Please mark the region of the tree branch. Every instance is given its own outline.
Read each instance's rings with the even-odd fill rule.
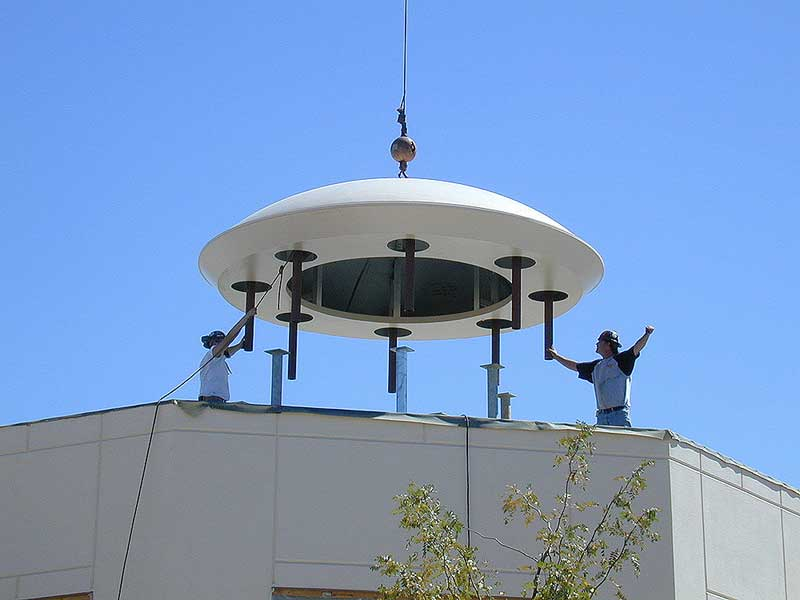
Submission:
[[[450,572],[447,566],[447,561],[448,557],[446,552],[441,558],[441,564],[442,568],[445,578],[447,588],[450,593],[451,598],[456,598],[459,596],[455,593],[455,589],[457,589],[457,583],[454,577]]]
[[[465,566],[467,569],[467,575],[469,583],[475,593],[476,599],[479,600],[481,599],[481,595],[477,587],[474,582],[471,569],[469,567],[468,561],[461,547],[457,546],[456,548],[465,564]]]
[[[565,489],[562,508],[556,523],[555,531],[560,532],[561,523],[569,504],[569,492],[570,486],[573,476],[573,462],[578,451],[577,446],[575,450],[570,450],[568,466],[568,472],[565,484]],[[559,540],[557,552],[559,561],[561,558],[561,543],[563,539],[563,534],[559,536]],[[547,549],[548,554],[552,547],[552,543]]]
[[[597,586],[594,586],[594,590],[589,597],[589,600],[594,597],[598,590],[606,581],[616,565],[621,559],[633,534],[637,528],[641,528],[640,521],[641,517],[634,519],[635,526],[627,533],[616,557],[608,567],[603,578]]]
[[[578,559],[578,563],[582,563],[583,559],[587,553],[590,546],[602,526],[606,521],[610,512],[616,501],[627,489],[630,485],[636,472],[636,470],[630,477],[626,478],[625,483],[612,498],[606,506],[601,519],[593,531],[591,536]]]

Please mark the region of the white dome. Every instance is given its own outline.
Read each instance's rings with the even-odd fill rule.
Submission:
[[[543,323],[543,304],[527,299],[528,293],[554,289],[568,294],[568,298],[555,304],[555,316],[565,313],[598,284],[603,274],[603,260],[593,248],[555,221],[528,206],[492,192],[458,184],[433,180],[392,178],[365,180],[336,184],[297,194],[263,208],[209,242],[201,252],[199,263],[204,277],[233,305],[244,310],[246,295],[231,288],[232,284],[243,280],[271,282],[283,261],[274,257],[278,251],[303,250],[317,254],[317,260],[303,264],[304,271],[323,265],[317,275],[321,283],[325,266],[355,259],[402,258],[402,254],[389,249],[386,244],[394,239],[413,238],[426,241],[431,247],[417,254],[418,262],[461,263],[459,273],[469,266],[476,267],[476,305],[446,315],[401,317],[384,314],[359,314],[325,306],[324,289],[312,300],[304,298],[301,309],[314,319],[301,325],[302,330],[341,336],[375,339],[375,328],[397,326],[412,330],[411,339],[444,339],[472,337],[489,333],[475,324],[485,318],[510,318],[511,308],[510,296],[488,306],[480,306],[478,270],[496,273],[510,281],[510,270],[495,266],[495,259],[507,256],[525,256],[536,260],[535,266],[522,270],[522,328]],[[459,281],[440,282],[419,294],[465,294],[456,287],[465,283],[463,275]],[[258,317],[279,324],[274,300],[262,303]],[[281,305],[287,310],[291,299],[286,286],[269,294],[282,293]],[[287,266],[284,282],[291,276],[291,266]]]

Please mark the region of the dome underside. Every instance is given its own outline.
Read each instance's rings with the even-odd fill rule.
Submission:
[[[244,310],[245,294],[230,287],[240,281],[271,281],[284,261],[274,256],[285,250],[305,250],[318,258],[303,265],[302,311],[313,318],[300,329],[347,337],[375,338],[375,328],[401,326],[411,331],[411,339],[443,339],[471,337],[488,334],[475,323],[486,318],[510,318],[511,270],[494,263],[504,256],[525,256],[537,264],[521,271],[522,327],[537,325],[544,319],[542,304],[527,299],[529,293],[547,289],[565,292],[568,298],[555,304],[555,316],[563,314],[599,283],[603,272],[602,260],[590,246],[544,215],[506,197],[456,184],[410,179],[388,179],[340,184],[300,194],[266,207],[209,242],[199,256],[202,275],[233,305]],[[398,308],[399,289],[403,287],[403,253],[388,248],[393,239],[421,239],[430,246],[415,255],[415,314],[401,317]],[[263,302],[258,317],[281,325],[275,302]],[[270,293],[280,295],[284,313],[292,298],[287,285]],[[284,283],[292,276],[291,265],[287,266]]]

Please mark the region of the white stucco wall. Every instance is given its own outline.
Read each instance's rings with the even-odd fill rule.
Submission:
[[[444,503],[465,515],[465,427],[384,420],[317,412],[272,414],[203,409],[193,416],[172,403],[161,407],[127,570],[124,599],[268,598],[272,586],[335,589],[375,590],[380,580],[368,569],[377,553],[402,553],[404,539],[391,513],[392,499],[410,480],[436,484]],[[114,600],[154,406],[144,406],[0,429],[0,568],[0,600],[12,600],[94,590],[96,600]],[[800,495],[689,443],[643,435],[598,432],[591,495],[598,499],[612,494],[613,476],[629,470],[646,457],[657,461],[648,474],[649,488],[641,502],[661,506],[661,540],[644,553],[641,579],[622,578],[630,598],[653,600],[797,600],[800,596]],[[498,503],[506,483],[533,484],[543,501],[555,495],[563,480],[551,468],[561,431],[470,428],[471,519],[473,528],[517,546],[532,547],[533,531],[503,525]],[[481,541],[482,556],[498,566],[508,594],[518,595],[523,578],[516,570],[520,557]]]
[[[719,457],[687,444],[672,442],[670,446],[670,483],[674,520],[672,525],[676,568],[676,597],[680,599],[703,598],[706,593],[709,600],[732,598],[736,600],[800,599],[800,498],[796,491]]]

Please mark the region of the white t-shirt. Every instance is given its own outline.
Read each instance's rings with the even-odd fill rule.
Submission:
[[[216,396],[222,398],[227,402],[230,398],[228,380],[229,369],[227,365],[226,358],[224,352],[214,359],[213,354],[213,348],[204,355],[200,364],[202,367],[199,373],[200,381],[200,387],[199,396]]]
[[[607,358],[584,363],[577,363],[578,377],[594,384],[598,410],[622,407],[630,407],[631,377],[637,357],[631,348]]]

